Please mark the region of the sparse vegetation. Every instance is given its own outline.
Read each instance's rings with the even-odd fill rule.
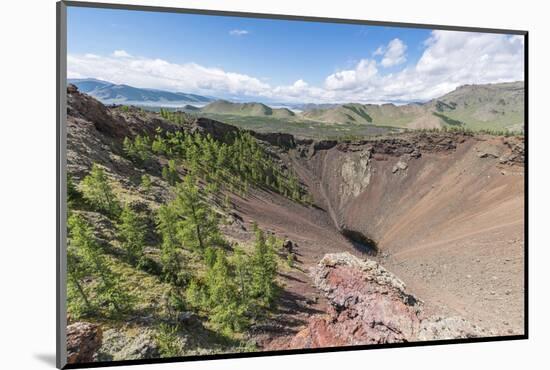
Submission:
[[[96,164],[92,166],[91,172],[83,179],[81,186],[83,197],[92,207],[101,212],[104,212],[110,215],[117,215],[120,211],[120,205],[114,194],[106,174],[102,167]]]
[[[147,174],[143,174],[141,177],[141,183],[140,185],[144,192],[146,193],[150,193],[152,185],[151,177]]]
[[[120,278],[110,268],[94,235],[91,227],[80,215],[71,215],[68,221],[68,227],[69,241],[67,251],[68,297],[68,309],[70,314],[76,318],[95,315],[100,315],[111,317],[128,312],[132,307],[132,298],[125,290],[120,288]]]
[[[120,241],[121,245],[125,252],[128,262],[133,265],[139,266],[144,263],[144,251],[145,225],[141,217],[135,211],[131,209],[129,205],[125,205],[122,210],[117,228],[117,236]]]
[[[184,112],[178,111],[171,111],[165,108],[160,108],[159,112],[162,118],[163,118],[176,124],[181,125],[188,124],[191,120],[191,116]]]
[[[182,349],[179,342],[179,339],[177,335],[178,328],[165,323],[161,323],[158,328],[155,337],[155,341],[159,350],[160,356],[166,358],[171,357],[175,357],[183,355]]]
[[[127,137],[123,140],[123,149],[127,156],[133,161],[137,163],[141,164],[145,162],[150,159],[151,155],[151,145],[149,137],[146,136],[136,135],[133,141]]]
[[[172,159],[168,161],[168,165],[163,167],[162,170],[162,175],[163,179],[167,181],[171,186],[175,186],[179,179],[178,172],[177,174],[176,164],[175,160]]]
[[[410,132],[438,133],[445,132],[455,133],[459,133],[467,135],[482,134],[494,136],[503,136],[507,137],[516,136],[523,136],[525,132],[521,131],[499,130],[482,129],[480,130],[473,130],[462,126],[458,127],[454,126],[444,126],[441,128],[421,129],[415,130],[410,130]]]

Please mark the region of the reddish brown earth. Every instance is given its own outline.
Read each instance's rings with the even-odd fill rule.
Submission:
[[[330,311],[326,299],[313,284],[308,271],[327,253],[348,251],[356,255],[363,254],[339,233],[342,228],[357,231],[376,242],[379,252],[375,259],[405,282],[411,291],[425,302],[425,313],[462,317],[486,329],[489,335],[523,334],[524,203],[523,139],[515,138],[430,133],[404,135],[358,143],[329,143],[321,150],[300,144],[282,156],[295,170],[314,195],[316,207],[302,207],[276,195],[259,192],[248,199],[236,199],[235,204],[245,220],[255,220],[263,227],[298,243],[299,269],[283,277],[286,298],[277,325],[258,337],[266,349],[287,347],[291,337],[304,328],[311,313]]]
[[[254,328],[250,335],[263,350],[298,347],[296,336],[311,328],[312,320],[318,332],[331,333],[333,320],[323,320],[334,314],[334,301],[314,280],[310,272],[327,253],[349,252],[353,255],[366,257],[364,247],[345,238],[340,232],[345,228],[376,242],[378,254],[370,257],[405,283],[408,291],[423,302],[424,316],[439,315],[446,318],[458,316],[486,330],[489,335],[523,334],[524,324],[524,176],[523,139],[477,135],[473,136],[447,133],[409,133],[352,143],[300,141],[288,135],[255,135],[287,166],[292,168],[314,196],[314,206],[303,206],[276,194],[253,188],[245,199],[231,194],[235,214],[245,221],[223,228],[227,237],[236,241],[252,240],[251,224],[255,221],[264,229],[295,243],[296,267],[279,272],[283,289],[276,313],[268,322]],[[152,113],[136,111],[124,112],[107,108],[84,94],[69,90],[68,147],[68,171],[78,180],[87,172],[93,162],[101,163],[124,188],[135,186],[130,179],[143,173],[122,156],[121,140],[128,134],[153,133],[157,125],[169,130],[179,129]],[[156,185],[153,203],[165,202],[170,196],[169,187],[160,179],[160,165],[156,164],[146,170],[155,176]],[[192,128],[220,135],[234,127],[207,120],[198,120]]]
[[[472,338],[488,334],[460,317],[431,317],[424,315],[422,302],[407,291],[404,283],[374,260],[364,260],[347,253],[326,254],[311,273],[316,287],[324,293],[331,303],[327,315],[315,315],[308,322],[307,327],[298,333],[288,344],[288,348],[317,348],[322,347],[407,342],[441,339]]]

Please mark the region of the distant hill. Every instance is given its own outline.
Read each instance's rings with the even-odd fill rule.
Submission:
[[[189,104],[188,104],[184,106],[183,109],[185,111],[195,112],[200,111],[200,108]]]
[[[201,112],[207,113],[252,116],[260,116],[262,117],[269,116],[277,118],[287,118],[294,117],[295,113],[286,108],[272,108],[262,103],[235,103],[224,100],[217,100],[201,108]]]
[[[460,126],[473,129],[510,130],[514,131],[523,130],[524,122],[524,82],[519,82],[478,85],[464,85],[441,97],[425,103],[416,103],[404,105],[385,104],[379,105],[353,103],[324,108],[315,108],[302,112],[300,116],[308,119],[330,123],[341,124],[367,124],[413,128],[437,128],[447,126]]]
[[[80,91],[92,96],[105,104],[124,104],[147,105],[174,105],[197,104],[206,104],[214,100],[213,98],[194,94],[185,93],[133,87],[128,85],[121,84],[121,85],[105,81],[94,79],[68,79],[68,83],[76,85]]]
[[[523,128],[524,122],[524,82],[519,82],[508,83],[477,85],[464,85],[438,99],[432,101],[427,104],[433,114],[440,117],[448,124],[462,124],[472,127],[479,127],[495,129],[510,128]]]

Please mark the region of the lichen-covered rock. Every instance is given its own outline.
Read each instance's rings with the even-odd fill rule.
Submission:
[[[105,335],[104,342],[100,350],[100,356],[102,360],[120,360],[147,359],[159,357],[158,348],[154,339],[154,335],[152,331],[147,329],[136,329],[130,330],[126,330],[110,329],[105,331]]]
[[[481,335],[481,331],[461,318],[428,318],[422,316],[422,302],[407,291],[403,282],[375,261],[358,258],[348,253],[326,254],[312,272],[313,282],[325,294],[331,305],[328,314],[311,317],[307,326],[294,337],[289,344],[289,348],[311,348],[352,345],[404,342],[426,340],[473,337]]]
[[[418,342],[419,341],[455,339],[472,338],[484,335],[486,336],[492,334],[460,317],[449,317],[445,318],[439,317],[431,317],[422,321],[417,337]]]
[[[95,356],[102,344],[102,330],[98,325],[85,322],[77,322],[67,327],[67,361],[69,364],[80,363],[86,363],[94,361]]]

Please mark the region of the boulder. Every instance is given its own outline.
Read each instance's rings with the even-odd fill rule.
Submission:
[[[293,252],[295,245],[291,240],[287,239],[283,242],[283,248],[289,253],[293,253]]]
[[[159,358],[159,351],[157,345],[154,339],[154,333],[148,329],[136,329],[132,330],[110,329],[105,331],[105,337],[104,342],[100,350],[100,360],[123,360],[144,359]]]
[[[408,167],[408,166],[407,162],[403,161],[404,160],[399,160],[396,164],[392,169],[392,173],[395,173],[401,170],[402,171],[407,169]]]
[[[289,342],[289,348],[313,348],[339,346],[407,342],[425,340],[475,337],[481,335],[482,331],[462,318],[429,318],[422,315],[422,302],[407,291],[404,283],[398,278],[375,261],[358,258],[348,253],[326,254],[312,272],[312,276],[315,286],[326,296],[330,303],[327,314],[313,316],[305,327]]]
[[[80,363],[88,363],[94,361],[97,352],[102,344],[103,333],[100,327],[95,324],[84,322],[77,322],[67,327],[67,363],[71,364]]]

